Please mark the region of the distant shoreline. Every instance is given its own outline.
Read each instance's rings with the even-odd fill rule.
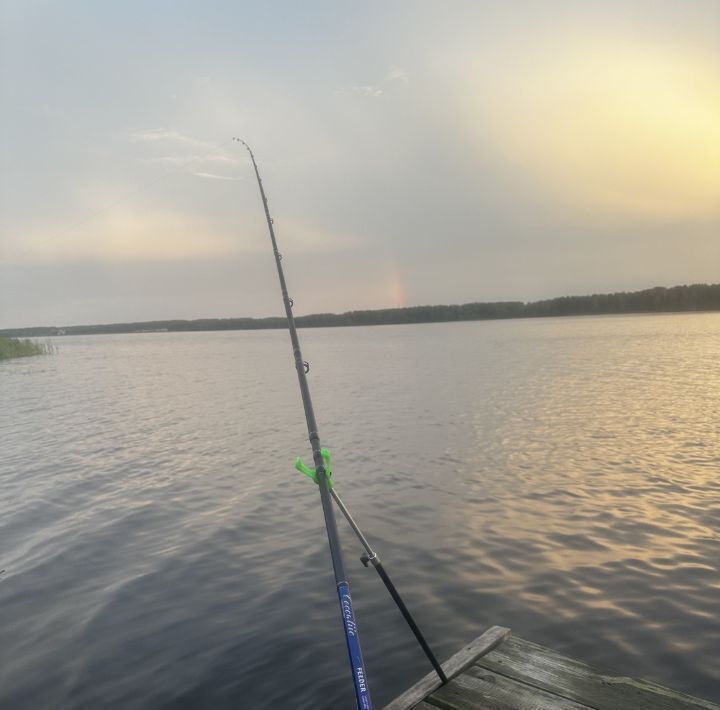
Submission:
[[[295,317],[297,327],[335,327],[528,318],[571,316],[629,314],[705,312],[720,311],[720,284],[694,284],[669,287],[659,287],[638,291],[561,297],[533,302],[509,301],[484,303],[480,302],[457,305],[442,305],[351,311],[339,314],[321,313]],[[13,337],[48,337],[62,335],[74,335],[128,333],[279,329],[287,327],[286,317],[268,317],[264,318],[225,318],[185,320],[181,319],[93,325],[28,327],[0,330],[0,336]]]

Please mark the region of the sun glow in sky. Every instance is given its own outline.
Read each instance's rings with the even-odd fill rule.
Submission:
[[[0,160],[0,327],[178,318],[273,315],[278,311],[275,276],[256,185],[247,156],[230,139],[239,133],[253,145],[265,182],[298,313],[419,304],[536,298],[718,280],[720,260],[720,5],[714,0],[635,0],[625,3],[553,0],[437,3],[426,1],[328,5],[316,2],[273,5],[220,2],[208,8],[182,2],[169,14],[163,5],[133,1],[117,5],[7,1],[0,8]]]
[[[492,102],[494,113],[482,128],[494,140],[499,155],[536,182],[560,208],[572,206],[590,211],[599,219],[626,216],[661,220],[717,217],[720,213],[720,73],[710,57],[691,52],[672,52],[656,46],[587,37],[583,42],[558,40],[551,53],[547,47],[498,83],[490,83],[492,95],[485,88],[483,102]]]

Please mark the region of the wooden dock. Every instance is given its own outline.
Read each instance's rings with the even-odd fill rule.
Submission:
[[[624,676],[589,665],[533,643],[512,637],[508,628],[493,627],[441,665],[450,681],[442,687],[435,672],[430,673],[409,690],[386,706],[385,710],[520,710],[720,710],[718,705],[670,690],[649,682]]]

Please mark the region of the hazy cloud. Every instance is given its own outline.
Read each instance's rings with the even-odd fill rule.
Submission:
[[[88,321],[273,313],[273,265],[252,165],[230,136],[242,135],[255,150],[299,312],[472,300],[524,299],[715,280],[720,259],[720,114],[717,0],[629,0],[623,3],[522,0],[509,4],[462,0],[446,5],[405,0],[373,6],[347,3],[331,14],[311,3],[242,6],[223,0],[213,13],[191,5],[180,15],[128,4],[68,2],[60,4],[17,3],[2,26],[0,153],[4,165],[0,193],[0,327]]]
[[[149,164],[155,164],[179,171],[186,171],[197,177],[220,180],[235,181],[247,179],[236,174],[223,174],[208,171],[204,166],[225,167],[236,167],[239,162],[238,157],[229,155],[223,151],[228,142],[215,146],[203,141],[173,130],[159,129],[151,129],[136,132],[131,135],[131,141],[162,145],[164,149],[168,143],[182,152],[176,154],[142,157],[142,161]]]
[[[406,71],[396,66],[392,66],[385,77],[385,81],[389,83],[394,82],[408,83],[409,79]]]
[[[216,174],[205,172],[200,172],[194,171],[192,174],[198,177],[220,180],[237,181],[246,181],[249,179],[245,177],[233,176],[229,176]]]
[[[486,79],[472,103],[468,120],[476,122],[475,138],[508,167],[530,181],[561,209],[578,209],[602,223],[623,218],[662,221],[670,219],[696,220],[720,215],[720,84],[717,80],[719,66],[698,55],[627,38],[589,33],[582,43],[572,37],[556,38],[551,45],[534,46],[498,79]],[[483,76],[481,68],[473,76]]]
[[[382,88],[378,86],[368,85],[361,86],[353,86],[346,89],[340,89],[336,91],[336,94],[341,95],[352,95],[370,97],[376,97],[383,94]]]
[[[341,95],[353,95],[369,97],[376,97],[380,96],[384,93],[389,85],[396,82],[404,84],[408,83],[408,76],[406,71],[396,66],[392,66],[387,73],[381,85],[367,84],[369,85],[356,85],[345,89],[341,89],[335,92]]]
[[[130,134],[130,140],[137,142],[148,142],[165,141],[189,146],[195,148],[203,149],[207,150],[216,148],[215,146],[187,135],[175,130],[160,128],[152,129],[139,130]]]
[[[186,166],[194,164],[211,163],[233,165],[238,165],[239,159],[218,152],[213,154],[195,154],[167,155],[152,157],[147,157],[140,159],[144,162],[152,164],[159,164],[174,167]]]

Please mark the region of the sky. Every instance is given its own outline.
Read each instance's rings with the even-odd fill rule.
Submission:
[[[411,1],[126,2],[0,0],[0,328],[188,318],[279,315],[282,305],[258,191],[247,154],[231,137],[241,135],[253,148],[265,183],[296,314],[412,305],[543,298],[720,281],[720,2],[716,0],[603,0]]]

